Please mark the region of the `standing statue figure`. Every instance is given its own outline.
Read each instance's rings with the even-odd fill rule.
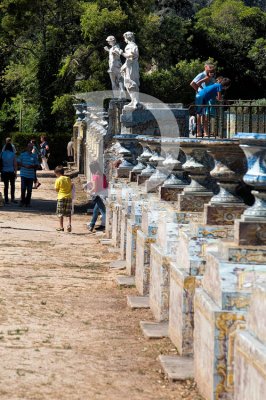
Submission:
[[[110,76],[112,86],[113,96],[115,98],[126,98],[124,88],[123,78],[121,74],[121,69],[122,63],[120,57],[120,48],[116,41],[115,37],[113,36],[108,36],[106,40],[109,43],[107,44],[111,47],[105,46],[103,49],[109,53],[109,67],[108,72]]]
[[[119,54],[124,56],[126,60],[121,69],[121,72],[124,77],[124,81],[126,89],[129,94],[131,101],[128,105],[124,106],[125,109],[136,109],[139,103],[139,64],[138,60],[139,56],[138,46],[136,45],[135,40],[134,33],[130,32],[126,32],[123,36],[125,41],[127,44],[124,51],[122,50],[119,51]]]

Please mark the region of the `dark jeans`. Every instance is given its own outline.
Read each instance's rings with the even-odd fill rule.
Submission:
[[[11,191],[11,200],[14,200],[15,196],[15,173],[13,172],[2,172],[1,174],[1,178],[4,183],[4,192],[5,202],[8,202],[8,195],[9,183],[10,181]]]
[[[96,196],[94,199],[94,206],[92,219],[90,223],[90,226],[94,227],[97,221],[97,219],[100,213],[102,216],[102,221],[101,225],[105,226],[106,210],[105,204],[100,196]]]
[[[31,200],[32,189],[34,180],[33,178],[27,178],[22,176],[21,179],[21,203],[26,204],[24,205],[29,205]]]

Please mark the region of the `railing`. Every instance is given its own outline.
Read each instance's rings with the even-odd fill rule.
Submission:
[[[254,105],[254,100],[236,101],[238,100],[229,100],[222,104],[192,105],[189,108],[191,116],[195,116],[195,121],[193,125],[191,118],[190,120],[190,137],[196,136],[199,137],[206,137],[229,138],[233,137],[238,132],[243,132],[252,133],[250,132],[266,133],[266,105]],[[202,114],[202,117],[197,117],[198,112]],[[196,125],[200,122],[200,126]]]

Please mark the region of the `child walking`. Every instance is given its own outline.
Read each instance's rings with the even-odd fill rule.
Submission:
[[[73,185],[69,177],[64,176],[64,170],[63,166],[57,166],[54,171],[57,178],[55,182],[55,189],[58,193],[57,200],[57,210],[56,212],[59,219],[59,227],[55,230],[60,231],[64,231],[64,217],[68,218],[67,233],[72,231],[71,221],[72,203],[72,187]]]

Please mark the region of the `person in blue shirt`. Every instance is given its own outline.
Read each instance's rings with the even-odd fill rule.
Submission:
[[[12,145],[9,141],[4,147],[4,149],[1,154],[2,165],[1,178],[2,182],[4,182],[4,190],[5,204],[9,204],[8,192],[9,190],[9,184],[10,182],[11,192],[11,202],[14,203],[18,203],[15,199],[15,183],[17,172],[17,162],[15,153]]]
[[[206,110],[204,106],[206,106],[211,101],[217,100],[220,101],[222,100],[222,91],[227,90],[230,86],[232,81],[228,78],[221,78],[220,77],[219,82],[213,84],[209,86],[206,86],[196,94],[196,104],[197,114],[202,115],[203,115],[203,127],[204,131],[203,136],[208,136],[208,121],[206,117]]]
[[[213,63],[207,62],[206,62],[204,67],[204,71],[200,73],[194,78],[190,84],[191,87],[195,90],[196,94],[196,95],[203,89],[207,86],[214,84],[216,82],[215,77],[215,67]],[[202,132],[201,131],[204,118],[202,114],[197,112],[196,120],[197,126],[197,136],[201,137]]]
[[[30,206],[32,191],[33,184],[35,177],[35,171],[38,167],[39,163],[38,162],[38,158],[36,154],[32,153],[33,147],[33,143],[28,143],[26,151],[22,152],[18,159],[18,165],[22,168],[20,169],[21,183],[21,200],[20,205],[21,207],[25,206],[28,207]]]

